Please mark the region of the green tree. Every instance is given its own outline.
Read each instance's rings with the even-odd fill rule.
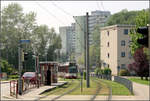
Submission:
[[[135,29],[131,30],[130,35],[129,33],[131,40],[131,44],[130,45],[132,56],[134,54],[137,49],[141,47],[142,46],[137,43],[137,39],[144,37],[140,34],[136,32],[137,28],[144,26],[147,26],[145,25],[149,24],[150,20],[150,13],[148,9],[147,10],[143,10],[139,12],[135,19],[136,19],[136,25]]]
[[[107,26],[118,24],[130,24],[135,25],[135,17],[137,16],[138,12],[139,11],[127,11],[127,9],[123,9],[123,10],[119,12],[114,14],[111,16],[110,17],[106,23]]]
[[[16,69],[18,66],[18,53],[17,49],[18,47],[18,43],[20,39],[29,39],[33,36],[31,36],[35,22],[35,18],[36,14],[32,12],[27,13],[29,14],[24,14],[23,11],[22,7],[18,4],[14,3],[12,3],[2,9],[2,13],[1,18],[2,18],[1,27],[1,33],[0,42],[4,43],[5,48],[2,51],[2,57],[8,61],[8,63],[13,64],[13,65]],[[22,46],[25,47],[25,45]],[[27,48],[25,49],[30,49],[28,48]]]
[[[1,59],[0,63],[1,71],[4,72],[6,72],[9,76],[12,72],[13,74],[16,70],[12,67],[13,66],[9,64],[6,60],[2,59]]]
[[[100,43],[100,28],[103,27],[99,25],[95,25],[94,30],[92,33],[93,43],[90,47],[90,52],[89,50],[90,54],[90,64],[93,65],[97,65],[95,66],[99,67],[100,61],[100,46],[101,48]]]
[[[18,48],[19,40],[23,39],[27,39],[31,40],[31,43],[29,44],[22,44],[22,48],[23,48],[25,52],[28,52],[29,56],[28,60],[25,62],[26,68],[23,69],[30,70],[28,71],[34,70],[34,59],[32,56],[34,52],[39,53],[40,57],[41,60],[45,60],[45,55],[46,51],[47,51],[49,58],[48,57],[49,60],[54,59],[49,55],[53,54],[54,58],[56,54],[55,51],[57,49],[61,50],[61,39],[59,35],[57,34],[53,28],[49,29],[48,26],[44,25],[42,25],[38,26],[36,22],[36,15],[34,12],[30,12],[26,14],[24,12],[23,14],[23,9],[19,4],[15,3],[12,3],[2,9],[1,17],[2,19],[1,26],[0,43],[4,43],[5,48],[1,51],[2,53],[2,58],[6,60],[10,64],[12,64],[12,67],[18,68]]]

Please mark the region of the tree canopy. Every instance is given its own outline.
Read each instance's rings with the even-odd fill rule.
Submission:
[[[19,40],[23,39],[27,39],[31,41],[30,44],[22,44],[22,48],[23,48],[25,52],[29,53],[30,60],[29,58],[26,62],[27,65],[26,70],[34,70],[33,64],[34,59],[32,57],[33,53],[38,53],[40,56],[40,60],[45,60],[45,54],[47,51],[48,60],[54,60],[54,57],[50,56],[56,54],[54,50],[61,49],[61,39],[59,35],[59,34],[56,33],[54,28],[49,29],[47,25],[38,25],[36,22],[36,13],[32,12],[32,11],[26,14],[23,12],[23,8],[18,4],[16,3],[12,3],[10,4],[2,9],[1,19],[2,19],[1,25],[1,29],[0,42],[4,44],[4,49],[1,50],[2,56],[3,59],[7,61],[13,67],[17,69],[18,67],[18,48]]]

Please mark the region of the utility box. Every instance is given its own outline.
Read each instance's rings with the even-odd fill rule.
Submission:
[[[39,62],[40,68],[39,67],[40,71],[39,71],[41,75],[41,80],[43,84],[48,85],[52,85],[49,83],[57,83],[57,79],[58,79],[57,75],[58,69],[58,63],[57,62],[53,62],[48,61],[44,62]]]

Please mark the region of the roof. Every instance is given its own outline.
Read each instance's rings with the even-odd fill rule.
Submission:
[[[118,27],[135,27],[135,25],[122,24],[115,24],[117,25],[113,25],[100,28],[102,30],[110,29]]]
[[[39,64],[58,64],[58,62],[54,61],[43,61],[39,62]]]

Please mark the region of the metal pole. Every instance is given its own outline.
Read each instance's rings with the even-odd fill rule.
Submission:
[[[19,42],[18,53],[18,60],[19,74],[19,80],[18,85],[19,95],[22,95],[22,87],[21,74],[22,70],[21,61],[21,44]]]
[[[91,87],[90,86],[90,82],[89,71],[89,33],[88,29],[89,31],[88,20],[88,11],[86,14],[86,49],[87,47],[86,52],[86,65],[87,63],[86,68],[87,66],[86,71],[86,76],[87,88]]]
[[[84,63],[85,69],[84,67],[85,71],[82,72],[85,72],[86,70],[86,40],[87,40],[86,36],[86,32],[84,32]],[[84,78],[86,81],[86,76]]]
[[[2,76],[1,71],[1,65],[0,68],[0,101],[1,101],[1,74]],[[1,52],[0,54],[0,60],[1,58]],[[0,43],[0,47],[1,49],[1,45]],[[0,61],[1,63],[1,59]]]
[[[81,93],[83,90],[83,74],[82,67],[80,72],[81,80]]]
[[[37,73],[36,64],[36,55],[34,56],[35,60],[35,73]]]

